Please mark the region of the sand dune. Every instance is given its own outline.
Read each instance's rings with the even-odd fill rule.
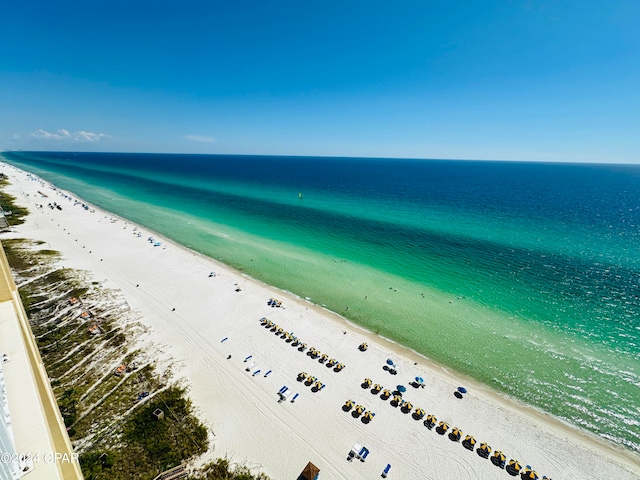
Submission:
[[[260,469],[275,479],[295,478],[309,460],[321,469],[320,479],[377,479],[388,462],[392,467],[388,478],[405,479],[508,479],[508,473],[448,438],[424,427],[423,422],[360,386],[364,377],[393,390],[399,383],[407,387],[404,398],[444,421],[483,442],[532,467],[540,474],[551,478],[622,479],[640,478],[640,463],[637,457],[493,392],[467,378],[463,378],[411,352],[351,325],[336,315],[310,303],[245,276],[236,271],[171,242],[150,231],[93,207],[86,210],[62,193],[5,164],[1,169],[11,177],[9,191],[33,212],[26,223],[7,235],[43,240],[63,254],[65,266],[91,271],[97,280],[122,291],[130,306],[142,313],[142,322],[150,327],[149,342],[170,345],[176,372],[190,383],[190,395],[202,419],[211,428],[214,448],[211,457],[226,456]],[[347,367],[338,374],[261,325],[263,316]],[[341,408],[348,398],[377,414],[368,425]],[[367,447],[371,452],[365,463],[345,460],[355,442]],[[316,393],[295,378],[301,370],[318,378],[326,386]],[[277,391],[286,385],[298,400],[278,403]],[[383,368],[389,358],[399,366],[395,376]],[[425,378],[425,388],[414,388],[408,384],[417,376]],[[453,395],[459,384],[470,390],[461,400]],[[279,309],[266,304],[271,296],[283,301]],[[61,210],[46,207],[53,200],[63,206]],[[357,346],[368,341],[368,351],[360,352]],[[149,235],[161,245],[148,241]],[[43,199],[38,190],[49,196]]]

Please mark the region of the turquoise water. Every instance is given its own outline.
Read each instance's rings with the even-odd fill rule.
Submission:
[[[630,449],[640,453],[640,204],[640,167],[614,166],[292,157],[40,153],[4,153],[7,162],[37,174],[99,206],[155,230],[187,246],[218,259],[268,283],[312,299],[358,323],[514,397]]]

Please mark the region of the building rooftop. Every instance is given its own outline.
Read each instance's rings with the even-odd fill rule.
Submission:
[[[16,286],[3,249],[0,244],[0,357],[0,415],[0,480],[26,477],[31,480],[83,479],[77,456],[73,451],[62,417],[60,413]]]

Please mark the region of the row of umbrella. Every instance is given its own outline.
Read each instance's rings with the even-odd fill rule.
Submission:
[[[490,458],[492,463],[498,467],[506,469],[508,473],[514,476],[520,474],[523,480],[539,480],[539,474],[528,465],[523,469],[522,464],[518,461],[512,458],[506,465],[506,456],[502,451],[497,450],[491,455],[492,449],[486,442],[482,442],[476,450],[477,454],[483,458]],[[473,451],[476,444],[476,439],[470,435],[466,435],[461,444],[468,450]],[[459,428],[455,427],[448,434],[450,440],[457,442],[462,438],[463,433]],[[438,423],[436,430],[439,434],[444,435],[448,432],[450,427],[447,422],[442,421]],[[424,425],[431,430],[436,423],[438,418],[430,414],[424,421]],[[544,475],[541,480],[552,480]]]
[[[307,344],[303,342],[291,332],[286,332],[284,329],[265,317],[259,319],[262,326],[284,339],[287,343],[291,343],[292,347],[297,347],[298,351],[303,352],[307,349]],[[346,367],[344,364],[333,358],[329,358],[329,356],[312,347],[308,350],[307,355],[314,359],[319,358],[319,362],[325,364],[327,368],[333,368],[334,372],[339,372]]]
[[[353,409],[353,415],[356,417],[362,415],[362,419],[364,423],[368,423],[375,417],[375,413],[371,411],[366,409],[366,407],[360,404],[355,404],[355,402],[349,399],[345,403],[343,406],[343,411],[347,412]]]
[[[304,385],[311,386],[313,391],[318,391],[324,389],[325,385],[317,379],[317,377],[311,375],[304,372],[300,372],[297,377],[298,382],[304,382]]]
[[[391,402],[392,406],[396,407],[400,406],[405,413],[409,413],[413,409],[413,405],[409,401],[405,401],[402,397],[402,393],[407,391],[403,385],[397,385],[395,393],[388,389],[383,389],[382,385],[378,384],[374,384],[370,378],[365,378],[360,386],[363,388],[371,388],[371,394],[377,394],[381,392],[380,399],[386,400],[392,398]],[[417,419],[421,419],[425,414],[424,410],[420,408],[417,408],[413,415]]]
[[[537,480],[540,478],[536,471],[527,465],[523,470],[521,463],[517,460],[511,459],[506,466],[506,457],[502,451],[496,450],[491,457],[492,463],[501,468],[505,468],[511,475],[515,475],[520,474],[523,480]],[[406,388],[398,384],[397,389],[398,394],[394,395],[390,403],[396,407],[400,406],[403,411],[407,413],[413,410],[413,406],[410,402],[403,399],[401,393],[405,392]],[[383,387],[379,384],[374,384],[370,378],[365,378],[362,384],[362,388],[371,388],[372,393],[377,394]],[[477,450],[478,455],[484,458],[489,458],[492,450],[489,444],[482,442]],[[466,435],[461,444],[468,450],[473,450],[476,444],[476,439],[470,435]],[[459,428],[455,427],[449,433],[449,438],[453,441],[457,442],[461,440],[463,433]],[[431,429],[437,424],[437,418],[433,415],[429,415],[424,419],[423,423],[427,428]],[[450,427],[447,422],[440,421],[436,430],[439,434],[444,435],[449,431]],[[422,408],[416,407],[412,415],[415,420],[420,420],[424,418],[426,413]],[[392,393],[388,389],[384,389],[381,397],[385,400],[391,397]],[[465,387],[460,387],[456,390],[461,394],[466,393]],[[421,377],[416,377],[416,382],[424,381]],[[543,475],[542,480],[552,480]],[[351,400],[349,400],[345,406],[346,407]]]

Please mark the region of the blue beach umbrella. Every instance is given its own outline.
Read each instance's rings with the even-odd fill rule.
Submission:
[[[459,392],[463,394],[467,393],[467,389],[463,387],[459,387],[457,388],[458,392]]]
[[[415,377],[415,381],[420,384],[424,382],[424,379],[421,377]]]
[[[394,363],[391,359],[387,359],[386,362],[388,366],[389,364],[391,367]]]
[[[397,390],[400,392],[406,392],[406,387],[405,387],[402,385],[397,385]]]

